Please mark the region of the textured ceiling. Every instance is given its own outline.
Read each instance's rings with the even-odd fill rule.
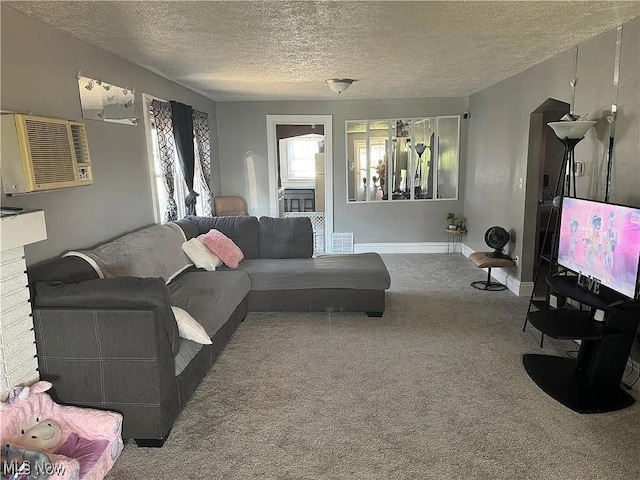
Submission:
[[[335,99],[339,96],[329,90],[323,80],[337,76],[358,79],[339,99],[358,99],[467,96],[524,70],[640,15],[640,5],[637,1],[625,2],[558,1],[510,2],[366,2],[354,1],[296,2],[292,1],[224,2],[92,2],[90,1],[3,2],[28,15],[218,101],[264,100]]]

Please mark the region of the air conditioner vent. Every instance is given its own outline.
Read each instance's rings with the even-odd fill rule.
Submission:
[[[84,125],[75,125],[71,124],[71,131],[72,133],[76,158],[77,163],[89,163],[89,155],[86,137],[86,133]]]
[[[3,185],[6,194],[24,193],[93,184],[92,179],[89,152],[84,124],[69,121],[17,114],[2,116],[2,161]]]
[[[49,184],[59,182],[71,182],[75,180],[73,160],[69,154],[70,146],[67,125],[50,123],[37,120],[27,119],[25,123],[33,168],[34,181],[38,185]]]

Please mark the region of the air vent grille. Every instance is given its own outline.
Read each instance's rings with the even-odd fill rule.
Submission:
[[[345,232],[341,233],[332,233],[332,253],[353,253],[354,245],[354,236],[352,232]]]
[[[41,185],[60,182],[75,182],[75,172],[69,139],[68,127],[65,123],[44,122],[39,120],[26,118],[25,124],[33,168],[34,180],[37,185]]]
[[[89,155],[87,144],[86,133],[84,125],[79,124],[75,125],[71,124],[71,130],[73,139],[76,158],[77,163],[90,163]]]

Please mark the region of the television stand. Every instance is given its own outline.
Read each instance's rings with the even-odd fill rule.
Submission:
[[[528,374],[542,390],[560,403],[578,413],[600,413],[620,410],[630,406],[634,403],[634,398],[617,385],[608,387],[589,386],[588,382],[577,370],[577,364],[576,359],[537,354],[525,354],[523,358],[523,364]]]
[[[539,387],[558,402],[579,413],[599,413],[619,410],[634,404],[634,398],[622,389],[620,385],[640,319],[640,304],[624,299],[617,295],[597,295],[576,285],[576,276],[552,276],[547,279],[550,288],[560,294],[589,306],[590,310],[548,309],[528,312],[527,320],[542,333],[558,339],[581,339],[580,348],[576,359],[549,355],[523,354],[523,364],[528,374]],[[604,321],[598,321],[594,319],[595,309],[604,312]]]

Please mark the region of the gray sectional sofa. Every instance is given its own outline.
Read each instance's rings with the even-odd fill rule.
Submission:
[[[313,232],[308,218],[188,217],[169,224],[153,226],[127,235],[87,251],[73,252],[59,259],[29,268],[35,330],[41,379],[53,382],[53,396],[61,403],[113,410],[124,414],[123,437],[135,439],[140,446],[161,446],[168,435],[175,419],[248,311],[362,311],[371,316],[381,316],[385,308],[385,291],[390,285],[389,273],[378,254],[330,255],[312,257]],[[215,271],[206,271],[192,267],[181,249],[182,242],[213,229],[219,230],[233,240],[243,251],[245,258],[236,269],[221,267]],[[204,345],[180,338],[171,306],[183,308],[202,325],[212,340],[212,345]]]

